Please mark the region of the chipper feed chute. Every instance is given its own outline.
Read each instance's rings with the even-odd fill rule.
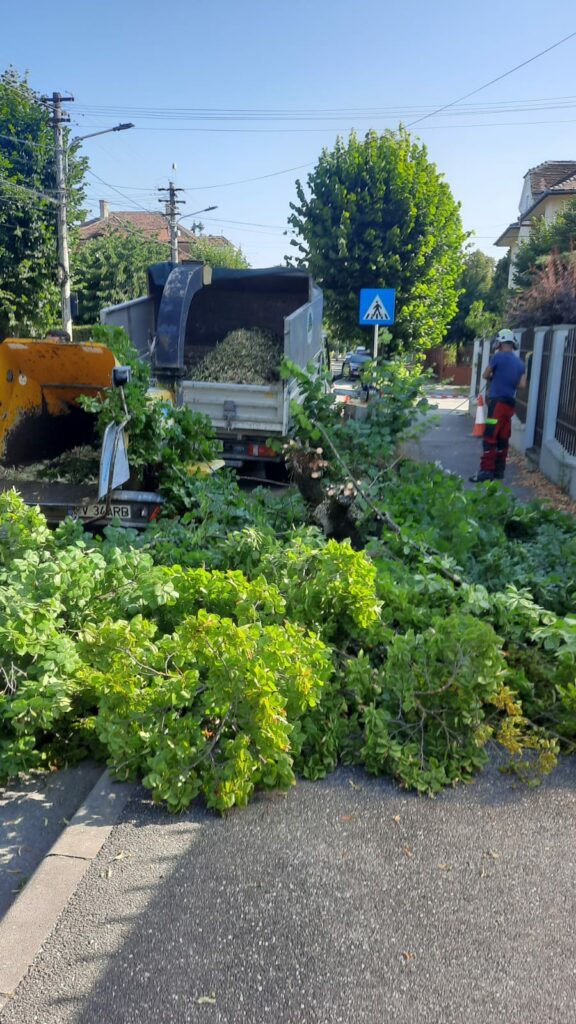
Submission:
[[[110,385],[115,358],[106,346],[95,344],[78,344],[49,339],[44,340],[7,338],[0,345],[0,463],[6,466],[16,466],[58,456],[68,449],[92,441],[95,419],[76,404],[79,395],[95,395]]]

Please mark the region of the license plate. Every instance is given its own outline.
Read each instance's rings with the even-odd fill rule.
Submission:
[[[107,514],[106,503],[91,503],[80,506],[77,512],[78,518],[87,519],[96,519],[105,518]],[[130,519],[131,515],[131,510],[129,505],[123,504],[111,504],[109,511],[109,516],[121,519]]]

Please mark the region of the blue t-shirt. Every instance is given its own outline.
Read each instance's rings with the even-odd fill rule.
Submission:
[[[495,353],[489,364],[493,371],[493,375],[490,381],[489,394],[490,399],[498,399],[506,401],[513,401],[520,381],[525,372],[525,365],[520,358],[510,351]]]

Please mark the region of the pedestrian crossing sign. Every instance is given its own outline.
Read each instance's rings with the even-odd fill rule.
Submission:
[[[387,326],[395,323],[395,289],[375,288],[365,288],[360,290],[359,317],[359,323],[364,326],[381,325]]]

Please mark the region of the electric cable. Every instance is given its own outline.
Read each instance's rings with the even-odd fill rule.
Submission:
[[[568,41],[576,36],[576,30],[531,57],[516,65],[507,71],[499,75],[477,88],[423,116],[415,120],[405,127],[411,128],[425,120],[436,115],[482,91],[497,82],[502,80]]]
[[[52,196],[31,188],[14,182],[0,175],[0,187],[4,187],[5,190],[7,186],[18,189],[34,196],[42,200],[58,205],[58,200]]]

